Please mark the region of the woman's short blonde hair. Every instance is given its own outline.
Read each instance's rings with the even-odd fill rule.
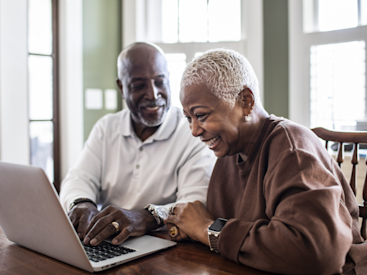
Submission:
[[[224,100],[232,107],[234,106],[240,92],[246,87],[250,89],[253,93],[255,98],[255,105],[261,106],[261,101],[260,101],[258,80],[251,65],[246,58],[237,52],[227,49],[214,49],[206,52],[189,63],[186,67],[181,80],[181,88],[197,84],[205,84],[213,94],[219,98]]]

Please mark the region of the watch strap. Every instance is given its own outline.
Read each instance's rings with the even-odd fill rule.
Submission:
[[[69,205],[69,212],[75,205],[86,202],[92,203],[97,209],[97,206],[95,202],[88,198],[79,198],[75,200]]]
[[[216,251],[214,252],[219,253],[218,244],[219,234],[221,232],[217,233],[216,233],[209,231],[208,232],[209,246],[211,251]]]

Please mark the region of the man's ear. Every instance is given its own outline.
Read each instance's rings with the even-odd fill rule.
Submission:
[[[253,93],[250,88],[244,87],[244,89],[240,92],[239,97],[239,99],[244,111],[244,115],[247,116],[253,108],[255,103],[255,101]]]
[[[118,78],[117,77],[116,82],[120,90],[122,98],[124,99],[123,90],[123,88],[121,80]]]

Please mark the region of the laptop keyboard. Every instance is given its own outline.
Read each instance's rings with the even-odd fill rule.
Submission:
[[[85,245],[83,242],[81,242],[84,247],[85,250],[90,261],[97,262],[104,260],[116,257],[125,254],[131,253],[136,251],[136,250],[125,247],[118,246],[110,244],[106,242],[102,242],[102,243],[96,246]]]

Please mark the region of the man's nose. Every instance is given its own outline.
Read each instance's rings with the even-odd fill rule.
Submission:
[[[204,129],[198,125],[198,123],[194,121],[192,121],[190,125],[190,128],[193,136],[196,137],[201,136],[204,131]]]
[[[160,96],[159,91],[155,85],[155,81],[153,80],[152,80],[148,82],[148,89],[146,95],[146,97],[150,100],[155,100]]]

